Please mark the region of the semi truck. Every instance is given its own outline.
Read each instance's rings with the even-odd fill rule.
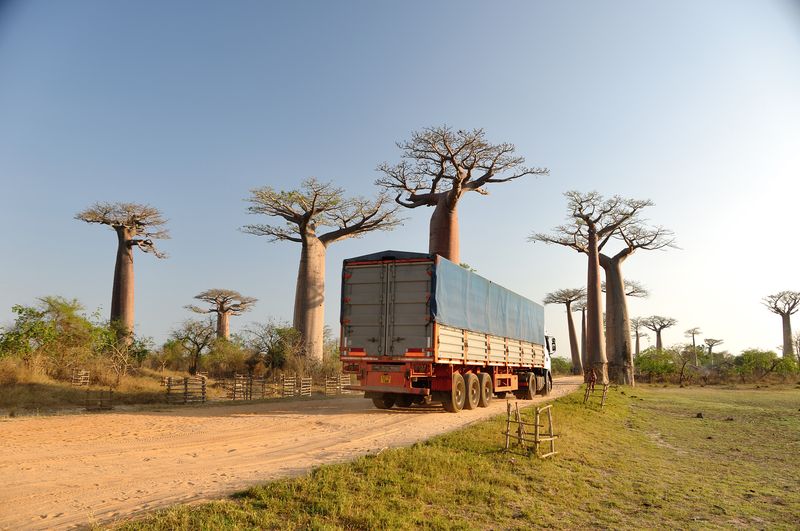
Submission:
[[[345,374],[356,374],[357,383],[346,388],[361,391],[379,410],[439,402],[450,412],[488,406],[494,396],[503,398],[510,392],[520,399],[531,399],[537,394],[548,395],[552,387],[550,359],[555,353],[555,339],[544,335],[544,307],[437,255],[399,251],[385,251],[344,260],[342,269],[340,357]]]

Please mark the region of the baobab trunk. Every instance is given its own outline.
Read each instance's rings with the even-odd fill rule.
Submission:
[[[582,315],[581,324],[581,355],[582,365],[584,368],[588,366],[587,352],[586,343],[587,328],[586,317],[586,309],[584,306],[581,310],[581,317]]]
[[[456,205],[450,205],[449,194],[442,194],[438,201],[430,220],[429,233],[429,254],[437,254],[457,264],[460,262],[458,217]]]
[[[306,355],[310,358],[321,361],[323,357],[325,260],[326,254],[326,246],[314,235],[308,235],[303,238],[296,290],[293,325],[295,329],[299,331],[304,341]]]
[[[637,359],[640,353],[640,334],[637,330],[636,334],[635,345],[635,355]]]
[[[624,280],[621,271],[621,261],[600,256],[600,260],[606,275],[606,347],[609,360],[609,376],[612,381],[619,384],[634,385],[634,368],[630,335],[630,322],[627,310],[627,303]]]
[[[117,336],[119,341],[131,342],[134,323],[134,276],[133,253],[130,231],[125,228],[116,228],[118,243],[113,284],[110,317],[111,324],[117,327]]]
[[[583,366],[579,349],[576,331],[572,314],[571,303],[566,303],[568,326],[569,340],[573,367],[572,371],[574,375],[583,374]]]
[[[597,232],[590,230],[588,236],[588,250],[587,295],[587,346],[588,366],[585,370],[594,370],[598,383],[608,383],[607,359],[605,349],[602,316],[601,285],[599,270],[600,271]]]
[[[656,350],[661,353],[663,347],[662,343],[662,339],[661,330],[657,330],[656,333]]]
[[[791,324],[791,315],[787,313],[781,315],[782,319],[783,337],[783,357],[789,359],[794,358]]]
[[[230,314],[227,312],[217,312],[217,320],[216,337],[219,339],[229,340],[230,333],[229,328],[229,318]]]

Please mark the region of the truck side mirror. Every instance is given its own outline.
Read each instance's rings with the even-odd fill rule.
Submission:
[[[553,336],[551,339],[550,337],[551,343],[550,353],[555,353],[556,351],[556,340]]]

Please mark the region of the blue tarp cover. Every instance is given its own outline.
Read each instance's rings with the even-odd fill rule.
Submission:
[[[493,335],[523,340],[542,345],[544,341],[544,307],[455,264],[439,256],[435,274],[435,299],[431,307],[435,321],[445,325]]]

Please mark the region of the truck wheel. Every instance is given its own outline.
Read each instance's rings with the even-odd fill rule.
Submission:
[[[466,396],[464,406],[464,408],[469,410],[474,409],[478,406],[481,394],[481,389],[477,375],[473,373],[467,373],[464,377],[466,392]]]
[[[401,394],[396,398],[395,404],[399,407],[408,408],[413,404],[414,398],[412,395]]]
[[[446,411],[453,413],[460,411],[464,406],[466,395],[465,383],[463,376],[459,373],[454,373],[452,377],[452,387],[450,393],[445,393],[443,397],[442,403]]]
[[[395,402],[395,396],[387,393],[382,395],[378,397],[373,397],[372,400],[376,408],[386,410],[391,409]]]
[[[496,392],[495,394],[498,399],[502,400],[506,398],[508,393],[505,391],[499,391],[501,392]]]
[[[541,375],[533,373],[533,380],[535,383],[534,387],[535,391],[535,394],[540,394],[544,390],[545,382],[545,378]]]
[[[553,387],[551,372],[547,371],[544,376],[544,388],[541,395],[548,396],[552,390],[552,385]]]
[[[492,399],[493,391],[493,386],[491,376],[487,373],[479,373],[478,378],[479,386],[481,391],[478,406],[481,407],[488,407]]]

